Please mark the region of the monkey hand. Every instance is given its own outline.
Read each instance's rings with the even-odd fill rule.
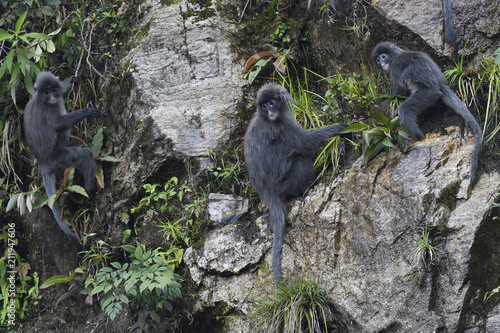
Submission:
[[[72,83],[79,83],[80,81],[80,79],[78,77],[74,76],[70,77],[71,84]]]
[[[98,117],[100,115],[100,111],[95,108],[90,107],[92,108],[87,108],[86,110],[88,115],[86,116],[89,117]]]

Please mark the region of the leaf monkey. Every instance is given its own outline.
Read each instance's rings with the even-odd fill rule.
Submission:
[[[244,155],[249,177],[260,198],[269,206],[274,235],[272,261],[273,274],[277,283],[281,282],[281,253],[286,225],[286,200],[302,195],[315,178],[314,159],[315,152],[323,140],[338,135],[347,125],[343,124],[333,125],[311,131],[304,130],[293,117],[289,102],[293,100],[290,94],[280,85],[273,83],[268,83],[260,88],[257,95],[257,110],[250,123],[244,139]]]
[[[42,72],[37,77],[34,87],[34,94],[26,106],[24,116],[24,127],[27,143],[38,162],[48,199],[56,192],[56,172],[73,165],[84,174],[86,191],[93,191],[96,187],[96,180],[95,176],[97,168],[92,151],[88,148],[79,148],[67,146],[72,127],[85,118],[99,116],[99,111],[94,108],[87,108],[69,113],[65,110],[63,97],[68,93],[74,83],[80,82],[77,77],[69,77],[63,81],[49,72]],[[70,240],[78,244],[78,239],[69,226],[62,220],[59,205],[55,201],[51,210],[59,226]]]
[[[440,99],[455,112],[464,118],[472,129],[475,139],[475,145],[471,161],[471,168],[470,183],[472,188],[475,184],[478,162],[481,149],[482,132],[478,123],[469,111],[466,106],[447,85],[444,76],[438,66],[427,54],[420,52],[406,51],[389,42],[381,42],[373,50],[371,57],[383,71],[389,72],[393,85],[393,95],[409,96],[399,107],[399,116],[400,124],[406,128],[415,138],[420,139],[424,136],[417,123],[417,117]]]
[[[451,4],[451,0],[443,0],[443,5],[444,23],[445,41],[452,45],[455,43],[456,37],[455,30],[453,22],[452,9]]]

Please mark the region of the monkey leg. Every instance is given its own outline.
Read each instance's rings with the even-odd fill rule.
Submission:
[[[96,187],[96,180],[95,176],[97,171],[97,166],[91,150],[87,148],[66,147],[61,151],[57,157],[58,159],[58,166],[61,168],[66,168],[72,165],[77,169],[84,174],[85,186],[86,191],[95,191]]]
[[[315,172],[313,162],[313,157],[310,155],[299,155],[294,156],[290,164],[290,166],[282,178],[275,186],[277,192],[281,193],[281,197],[286,200],[301,196],[315,179]]]
[[[435,91],[431,89],[419,89],[411,95],[399,106],[399,116],[400,124],[408,130],[415,138],[420,139],[424,137],[423,133],[420,128],[417,122],[419,115],[428,108],[437,102],[442,95],[440,91]]]

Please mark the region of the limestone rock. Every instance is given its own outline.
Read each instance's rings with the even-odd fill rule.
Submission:
[[[211,193],[208,198],[208,213],[210,221],[213,226],[218,227],[229,224],[235,223],[241,215],[248,211],[249,204],[248,199],[242,198],[238,196],[234,195],[221,194],[215,193]]]
[[[361,158],[348,170],[329,184],[320,184],[313,188],[304,199],[298,199],[292,204],[283,252],[283,272],[285,280],[303,272],[308,276],[317,277],[333,288],[333,299],[346,316],[337,320],[354,323],[352,332],[377,332],[388,330],[395,332],[414,332],[459,331],[471,326],[477,318],[471,311],[484,294],[489,274],[482,275],[475,273],[488,262],[488,268],[500,273],[500,267],[491,263],[495,251],[484,251],[483,237],[491,238],[500,231],[490,215],[491,203],[499,198],[500,174],[482,174],[473,191],[469,187],[470,160],[474,139],[470,137],[461,140],[458,128],[448,128],[449,135],[428,135],[424,140],[414,143],[406,155],[395,150],[388,161],[383,154],[374,159],[365,168],[361,168]],[[228,285],[254,287],[271,278],[270,259],[272,236],[266,215],[256,221],[256,229],[250,231],[249,225],[230,225],[211,231],[200,249],[190,249],[184,258],[202,294],[199,306],[215,307],[222,294],[229,295],[225,301],[234,305],[233,311],[247,313],[251,305],[251,295],[244,292],[229,294],[225,291]],[[417,241],[425,226],[430,231],[429,242],[441,251],[436,261],[427,264],[414,260]],[[481,317],[483,327],[497,327],[496,316]],[[251,319],[240,319],[238,325],[247,324]],[[226,326],[224,332],[230,332],[233,328]],[[493,289],[496,285],[490,282],[488,288]]]
[[[235,27],[221,18],[215,7],[215,2],[197,3],[185,0],[166,5],[164,1],[149,0],[142,6],[147,6],[136,41],[137,45],[122,62],[123,67],[129,71],[130,96],[124,100],[118,98],[109,108],[116,113],[114,121],[121,125],[114,128],[115,147],[122,162],[113,170],[113,178],[120,179],[119,190],[129,192],[137,190],[146,179],[163,169],[173,169],[182,167],[182,160],[189,157],[199,160],[201,165],[206,165],[209,149],[213,149],[228,141],[231,130],[235,128],[237,108],[242,88],[246,83],[241,74],[242,64],[234,61],[227,35]]]

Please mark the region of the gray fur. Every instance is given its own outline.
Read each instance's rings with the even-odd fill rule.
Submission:
[[[72,127],[85,118],[99,116],[99,111],[94,108],[88,108],[67,114],[64,105],[64,95],[68,93],[73,83],[79,81],[75,76],[62,81],[50,72],[43,72],[38,75],[34,88],[34,94],[26,106],[24,116],[24,125],[26,140],[38,163],[48,198],[56,192],[56,178],[55,173],[73,165],[78,169],[83,172],[85,180],[85,187],[87,191],[93,191],[96,187],[95,175],[97,168],[91,149],[86,148],[67,147]],[[55,202],[52,209],[55,219],[68,238],[78,245],[78,239],[69,226],[62,220],[59,205]]]
[[[472,129],[475,139],[475,146],[471,162],[471,172],[470,179],[471,187],[475,186],[478,163],[481,149],[482,132],[478,123],[464,104],[447,85],[443,74],[435,62],[427,55],[421,52],[405,51],[389,42],[381,42],[374,49],[371,56],[380,68],[390,73],[395,95],[410,96],[399,106],[399,114],[400,124],[406,128],[415,138],[420,139],[424,136],[417,123],[417,117],[440,99],[455,112],[464,118]]]
[[[345,128],[346,124],[333,125],[311,131],[304,130],[294,119],[289,103],[292,99],[287,90],[275,83],[268,83],[260,88],[257,95],[257,110],[247,130],[244,141],[244,151],[246,167],[251,181],[260,198],[269,206],[274,237],[273,250],[273,272],[276,282],[281,282],[281,253],[286,225],[286,200],[302,195],[315,178],[314,161],[314,155],[319,146],[326,139],[338,135],[341,130]]]

